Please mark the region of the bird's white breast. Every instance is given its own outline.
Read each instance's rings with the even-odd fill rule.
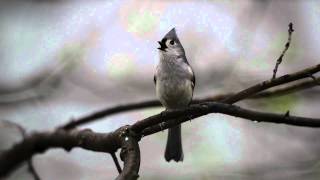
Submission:
[[[156,93],[161,102],[166,108],[171,109],[176,109],[181,108],[187,106],[190,102],[192,98],[193,90],[191,85],[192,83],[191,81],[187,79],[177,80],[172,79],[168,78],[170,79],[165,79],[157,80],[156,91]]]

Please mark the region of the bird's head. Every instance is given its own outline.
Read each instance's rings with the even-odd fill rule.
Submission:
[[[176,33],[175,28],[173,28],[163,37],[161,41],[158,41],[158,42],[160,46],[158,49],[159,49],[160,53],[168,55],[177,56],[183,55],[185,54],[184,49],[179,40]]]

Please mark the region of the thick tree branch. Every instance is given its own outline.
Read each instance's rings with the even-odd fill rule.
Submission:
[[[1,122],[8,126],[11,126],[17,129],[18,129],[18,130],[21,134],[24,140],[27,136],[27,132],[26,134],[25,128],[24,128],[20,125],[16,123],[10,121],[4,120]],[[40,180],[40,177],[37,172],[35,168],[34,168],[32,156],[31,158],[27,160],[28,171],[29,171],[34,178],[34,180]]]
[[[267,122],[283,124],[298,126],[309,127],[313,127],[317,128],[320,127],[320,119],[294,116],[283,114],[266,113],[262,112],[254,111],[242,108],[238,106],[223,103],[213,102],[208,102],[199,104],[192,105],[188,108],[174,111],[165,111],[161,113],[147,118],[143,120],[137,122],[130,127],[135,132],[139,133],[143,136],[149,135],[168,128],[178,124],[210,113],[220,113],[236,117],[238,117],[257,122]]]
[[[138,136],[129,129],[129,126],[126,126],[126,133],[130,135],[125,135],[125,137],[122,141],[122,146],[120,156],[123,161],[124,161],[124,166],[122,171],[118,177],[117,176],[116,180],[133,180],[138,179],[139,175],[138,174],[140,166],[140,151],[138,143],[138,140],[140,140],[140,136]]]
[[[17,167],[23,162],[31,158],[34,154],[38,153],[42,153],[50,148],[62,148],[68,151],[75,147],[79,147],[90,150],[94,151],[105,152],[115,152],[121,145],[121,143],[117,137],[120,133],[118,131],[111,133],[101,134],[103,133],[94,133],[90,130],[74,131],[66,132],[68,131],[58,130],[59,131],[51,132],[35,133],[28,137],[27,137],[21,142],[15,145],[9,150],[2,152],[0,158],[0,177],[4,176]]]
[[[96,133],[90,130],[73,130],[71,131],[59,130],[52,132],[35,133],[28,137],[27,137],[21,142],[15,145],[10,149],[0,154],[0,178],[6,176],[23,162],[31,158],[35,153],[42,153],[51,148],[62,148],[69,152],[72,148],[79,147],[89,150],[100,152],[114,153],[117,149],[121,148],[124,152],[122,154],[122,158],[124,162],[124,168],[117,178],[117,180],[137,179],[140,163],[140,152],[138,144],[139,137],[135,135],[134,137],[126,125],[110,133]]]

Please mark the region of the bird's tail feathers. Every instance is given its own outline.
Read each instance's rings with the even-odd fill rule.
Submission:
[[[168,130],[168,137],[165,152],[165,157],[166,161],[168,161],[173,160],[177,162],[179,161],[183,161],[184,156],[183,153],[182,147],[181,132],[181,125],[178,125]]]

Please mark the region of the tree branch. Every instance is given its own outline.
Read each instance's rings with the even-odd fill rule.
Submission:
[[[4,120],[2,122],[9,126],[11,126],[17,129],[18,129],[18,130],[21,134],[24,140],[27,136],[27,132],[26,134],[25,128],[24,128],[20,125],[16,123],[10,121]],[[34,180],[40,180],[40,177],[37,172],[33,164],[33,161],[32,156],[31,158],[27,160],[28,171],[29,171],[34,178]]]
[[[297,80],[309,77],[314,74],[320,71],[320,64],[317,65],[309,68],[305,69],[292,74],[287,74],[283,76],[270,80],[264,81],[239,92],[221,101],[225,103],[232,104],[238,101],[242,100],[269,88],[277,86],[283,84],[291,82]]]
[[[319,86],[320,78],[315,78],[315,79],[303,81],[292,85],[281,88],[275,89],[277,90],[264,91],[250,97],[250,98],[255,99],[272,97],[286,95],[292,93],[293,93],[307,89],[317,86]]]
[[[264,82],[257,84],[238,93],[232,93],[214,96],[211,96],[199,99],[195,99],[192,103],[195,104],[210,101],[220,101],[228,103],[233,103],[242,100],[246,98],[262,98],[281,95],[294,92],[305,89],[313,87],[317,85],[317,83],[309,81],[302,82],[292,86],[288,86],[284,88],[277,90],[260,92],[267,89],[273,87],[290,82],[308,77],[310,77],[310,75],[320,71],[320,64],[315,66],[314,66],[295,73],[282,76],[273,80],[264,81]],[[92,122],[105,117],[118,113],[126,111],[136,110],[145,108],[160,107],[161,105],[158,100],[151,100],[147,101],[134,103],[130,103],[126,105],[121,105],[105,109],[71,121],[59,127],[61,129],[69,130],[81,125]],[[259,92],[262,94],[257,94]],[[319,78],[316,79],[319,81]]]
[[[257,122],[267,122],[290,125],[308,127],[312,127],[316,128],[320,127],[320,119],[292,116],[285,114],[279,114],[259,112],[246,109],[234,105],[223,103],[211,102],[204,103],[193,105],[185,109],[178,110],[172,111],[164,111],[161,113],[147,118],[137,122],[130,127],[134,132],[141,133],[142,136],[146,136],[163,130],[189,120],[211,113],[220,113],[236,117],[238,117]]]
[[[129,129],[129,126],[125,126],[127,135],[125,137],[122,141],[122,147],[120,155],[122,161],[124,161],[124,166],[122,171],[118,177],[117,176],[116,180],[133,180],[138,179],[139,175],[138,174],[140,166],[140,151],[138,143],[138,140],[140,140],[140,136],[139,136]]]
[[[121,147],[122,143],[121,139],[124,139],[123,135],[123,128],[119,128],[119,129],[111,133],[95,133],[90,130],[73,131],[69,131],[59,130],[52,132],[35,133],[28,137],[27,137],[21,142],[15,145],[10,149],[1,153],[0,160],[0,178],[3,177],[16,168],[23,162],[31,158],[34,154],[38,153],[42,153],[50,148],[62,148],[68,151],[75,147],[80,147],[84,149],[101,152],[107,152],[109,153],[114,152]]]
[[[41,179],[35,168],[33,164],[33,159],[31,158],[27,161],[28,167],[29,172],[33,175],[34,179],[35,180],[41,180]]]
[[[82,125],[93,121],[94,120],[98,119],[111,115],[125,111],[135,110],[152,107],[156,107],[161,105],[159,101],[155,100],[149,100],[151,101],[147,101],[138,103],[130,103],[126,105],[121,105],[110,108],[104,109],[106,110],[98,111],[78,119],[74,120],[72,120],[66,124],[58,128],[61,129],[67,130],[72,129],[80,125]]]
[[[110,153],[114,162],[116,167],[119,174],[123,171],[122,170],[119,163],[115,153],[113,152],[114,153]]]

